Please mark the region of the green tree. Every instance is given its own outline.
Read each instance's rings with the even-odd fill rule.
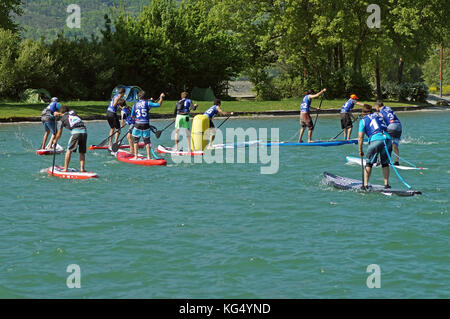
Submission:
[[[20,15],[23,11],[21,7],[22,3],[22,0],[2,0],[0,4],[0,28],[7,30],[18,31],[18,24],[13,20],[13,15]]]

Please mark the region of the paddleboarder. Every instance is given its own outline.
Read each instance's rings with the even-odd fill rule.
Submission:
[[[215,138],[215,135],[216,131],[215,126],[212,120],[217,114],[219,114],[223,116],[231,116],[235,113],[233,112],[228,113],[223,111],[220,106],[221,106],[221,100],[219,99],[215,99],[214,101],[214,105],[209,108],[203,115],[207,115],[209,119],[210,139],[209,143],[207,147],[208,148],[212,147],[212,144]]]
[[[353,126],[353,122],[352,120],[353,116],[351,112],[355,105],[364,106],[364,104],[356,101],[359,99],[355,94],[351,94],[349,99],[342,107],[340,113],[341,123],[341,127],[344,131],[344,140],[350,140],[350,138],[352,131]]]
[[[132,134],[134,141],[134,156],[133,160],[138,160],[138,144],[141,137],[142,137],[145,144],[147,155],[147,160],[152,160],[150,152],[151,142],[150,138],[151,130],[149,120],[150,122],[150,109],[153,108],[160,107],[166,94],[162,93],[161,94],[158,102],[153,102],[149,100],[145,100],[145,91],[140,91],[138,94],[139,101],[133,106],[131,113],[131,117],[135,120],[135,124],[133,129]]]
[[[378,101],[374,104],[377,110],[387,126],[387,133],[391,136],[392,140],[392,144],[393,150],[396,155],[396,160],[393,165],[399,166],[399,144],[402,133],[402,126],[400,121],[393,110],[389,107],[385,106],[382,101]]]
[[[129,143],[130,147],[130,153],[134,154],[134,145],[131,132],[130,131],[134,126],[135,122],[133,118],[131,116],[131,109],[127,104],[126,106],[126,102],[123,98],[119,100],[118,104],[121,109],[121,127],[124,127],[126,124],[129,125],[129,129],[127,135],[127,139]]]
[[[189,94],[186,92],[181,92],[181,99],[177,102],[175,110],[176,117],[175,124],[175,151],[178,151],[179,135],[179,129],[184,128],[186,132],[186,136],[188,143],[188,151],[191,152],[190,142],[190,126],[189,122],[190,118],[190,110],[196,110],[199,104],[193,104],[192,106],[192,101],[188,98]]]
[[[40,149],[50,149],[54,143],[54,140],[57,132],[57,128],[55,125],[55,117],[54,113],[62,108],[57,97],[53,97],[50,104],[42,111],[41,116],[41,120],[44,127],[45,132],[42,143]],[[47,140],[50,133],[53,133],[47,146],[46,145]]]
[[[363,188],[367,189],[373,165],[376,163],[379,155],[382,167],[384,179],[384,185],[386,189],[391,188],[389,184],[389,158],[386,149],[388,150],[390,156],[392,149],[392,140],[390,136],[387,132],[387,127],[378,114],[373,114],[371,105],[363,104],[362,117],[360,121],[359,126],[358,140],[359,152],[361,159],[364,155],[363,149],[364,137],[367,134],[369,145],[367,150],[366,165],[364,169],[364,177]]]
[[[315,92],[313,90],[309,90],[305,92],[304,97],[301,104],[300,113],[300,124],[301,126],[298,143],[303,143],[302,139],[305,129],[308,128],[308,143],[312,143],[312,134],[314,129],[314,125],[312,119],[310,115],[310,111],[312,100],[317,98],[326,92],[326,87],[316,94],[312,94]]]
[[[55,112],[55,115],[62,116],[61,120],[62,124],[61,128],[58,131],[55,140],[55,144],[59,140],[62,134],[63,128],[66,127],[71,133],[71,135],[65,157],[64,168],[63,172],[67,172],[71,158],[72,152],[77,152],[77,148],[80,155],[80,172],[86,172],[85,167],[87,143],[87,130],[82,120],[75,111],[69,110],[67,106],[62,106],[60,112]]]
[[[115,131],[116,131],[115,136],[115,142],[116,144],[120,135],[120,119],[117,113],[117,111],[119,107],[119,102],[121,98],[122,100],[125,94],[125,88],[119,88],[118,93],[119,94],[114,95],[107,109],[107,115],[106,113],[108,123],[110,127],[110,131],[109,134],[111,136],[109,142],[109,149],[111,149],[113,142],[112,143],[114,132]]]

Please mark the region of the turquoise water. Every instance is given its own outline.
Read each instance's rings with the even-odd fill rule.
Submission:
[[[424,195],[410,198],[338,191],[323,184],[321,174],[326,171],[354,178],[361,177],[360,166],[345,166],[345,155],[358,156],[355,144],[333,147],[284,147],[279,149],[280,161],[278,174],[264,175],[260,173],[262,164],[176,164],[169,158],[167,167],[141,167],[119,162],[105,151],[88,151],[87,167],[101,176],[97,180],[73,181],[50,177],[42,170],[52,165],[52,157],[37,157],[34,152],[40,146],[43,130],[40,124],[0,125],[0,239],[0,298],[39,298],[450,298],[450,269],[449,184],[450,166],[448,162],[450,111],[399,113],[404,127],[404,140],[400,147],[401,156],[429,170],[422,175],[414,171],[399,171],[405,180]],[[280,128],[280,140],[288,140],[294,136],[298,128],[297,118],[237,119],[228,121],[223,127]],[[320,116],[314,138],[328,139],[341,131],[337,116]],[[89,144],[98,143],[107,136],[107,122],[88,122]],[[70,263],[81,267],[81,289],[69,289],[66,284]],[[381,289],[369,289],[366,284],[370,263],[381,267]],[[381,169],[374,169],[371,183],[382,183]],[[171,145],[168,131],[155,144]],[[391,171],[391,185],[397,188],[404,187]],[[78,155],[74,153],[70,167],[79,168]],[[69,140],[66,130],[63,134],[63,146]],[[161,129],[168,121],[154,122]],[[57,155],[57,164],[62,164],[63,155]]]

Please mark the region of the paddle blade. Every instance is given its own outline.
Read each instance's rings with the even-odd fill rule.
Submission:
[[[97,145],[95,146],[101,147],[105,146],[108,142],[110,137],[107,138]]]
[[[157,138],[158,139],[159,139],[162,133],[162,131],[156,131],[155,135]]]
[[[114,153],[118,152],[119,148],[120,150],[120,145],[118,143],[114,143],[112,146],[112,150]]]

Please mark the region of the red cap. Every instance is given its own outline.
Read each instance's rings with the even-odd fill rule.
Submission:
[[[359,99],[355,94],[351,94],[350,98],[353,99]]]

